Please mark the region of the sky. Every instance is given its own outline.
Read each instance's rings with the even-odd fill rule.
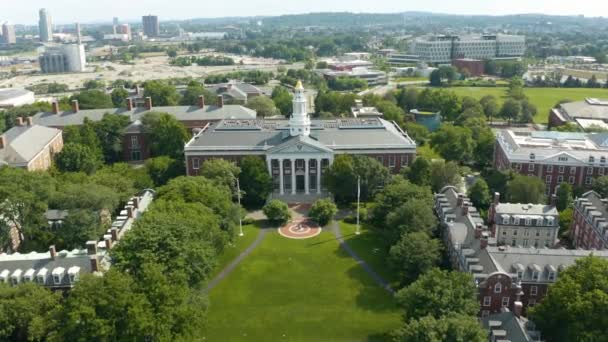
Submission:
[[[0,22],[8,21],[17,24],[37,24],[39,8],[47,8],[56,24],[99,22],[110,22],[113,17],[119,17],[121,21],[140,20],[141,15],[150,14],[158,15],[161,21],[175,19],[208,18],[235,16],[275,15],[317,12],[334,12],[338,11],[380,13],[390,13],[408,11],[423,11],[452,14],[483,14],[496,15],[526,13],[537,13],[563,15],[608,16],[608,1],[602,0],[559,1],[553,0],[414,0],[231,0],[227,1],[217,0],[0,0]]]

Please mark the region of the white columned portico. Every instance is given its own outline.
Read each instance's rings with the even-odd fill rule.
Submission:
[[[266,161],[267,161],[267,165],[268,171],[270,176],[273,177],[272,168],[272,160],[271,158],[267,158]]]
[[[307,194],[307,196],[310,192],[309,189],[310,191],[309,184],[310,186],[309,162],[309,158],[306,158],[304,159],[305,163],[305,194]]]
[[[292,194],[296,194],[296,182],[295,165],[296,159],[291,158],[291,176]]]
[[[282,158],[277,160],[279,160],[279,169],[280,187],[280,194],[283,195],[284,195],[284,175],[283,160]]]
[[[316,188],[317,190],[317,194],[321,194],[321,163],[322,159],[321,158],[317,158],[316,161],[317,172],[317,176],[316,178],[317,184]]]

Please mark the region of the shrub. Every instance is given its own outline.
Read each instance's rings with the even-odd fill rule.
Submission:
[[[284,224],[291,219],[291,213],[286,203],[279,200],[270,200],[263,208],[263,212],[270,222],[277,224]]]
[[[321,225],[324,226],[332,220],[334,216],[337,212],[337,208],[335,204],[329,199],[322,199],[315,201],[309,213],[310,217]]]

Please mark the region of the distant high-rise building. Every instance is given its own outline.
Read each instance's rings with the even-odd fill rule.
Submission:
[[[10,23],[6,22],[2,25],[2,39],[0,39],[3,43],[8,44],[14,44],[16,43],[16,39],[15,30],[14,26],[9,24]]]
[[[116,34],[117,32],[117,27],[119,24],[119,19],[118,17],[114,17],[113,20],[113,34]]]
[[[39,57],[39,62],[42,73],[54,73],[77,72],[84,72],[86,65],[86,57],[84,47],[82,44],[66,44],[55,47],[47,48],[45,52]]]
[[[45,42],[51,41],[53,39],[52,32],[52,20],[50,15],[46,9],[40,9],[39,14],[39,29],[40,41]]]
[[[131,30],[129,24],[123,24],[119,26],[119,33],[127,35],[130,40],[131,36]]]
[[[160,28],[159,30],[159,25],[158,16],[149,15],[147,16],[143,16],[142,18],[144,35],[145,35],[149,37],[155,37],[159,36]]]

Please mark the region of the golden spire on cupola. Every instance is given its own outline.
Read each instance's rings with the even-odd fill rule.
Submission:
[[[302,80],[298,80],[297,85],[296,83],[295,89],[299,89],[297,90],[303,89],[303,85],[301,81]]]

